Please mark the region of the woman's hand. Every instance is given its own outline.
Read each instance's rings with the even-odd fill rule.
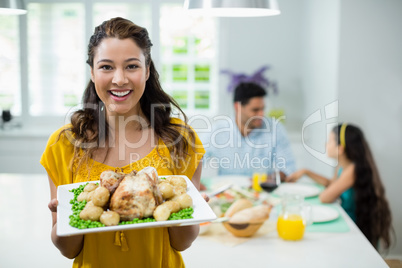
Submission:
[[[291,174],[287,177],[285,179],[286,182],[295,182],[300,179],[304,174],[305,176],[306,171],[305,169],[301,169]]]
[[[48,209],[49,208],[51,212],[57,212],[58,200],[56,199],[51,199],[51,200],[48,205]]]
[[[76,257],[80,252],[83,246],[84,235],[71,236],[61,237],[57,236],[57,208],[58,204],[57,195],[57,189],[52,179],[48,175],[51,197],[51,199],[47,206],[52,213],[52,225],[51,238],[53,243],[60,251],[66,258],[72,259]]]
[[[196,225],[184,226],[172,227],[168,227],[168,230],[170,239],[170,243],[173,248],[178,251],[183,251],[190,247],[193,241],[197,238],[199,231],[199,226],[197,223]],[[202,166],[200,162],[192,178],[192,182],[199,192],[200,189],[200,181]],[[203,195],[204,200],[207,200],[207,196]]]
[[[206,193],[201,193],[201,195],[204,199],[207,203],[208,202],[210,198],[209,197]]]

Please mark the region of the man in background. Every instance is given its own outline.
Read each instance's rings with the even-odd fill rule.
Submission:
[[[213,169],[218,169],[218,175],[239,175],[252,176],[253,172],[268,172],[274,169],[279,169],[282,179],[296,170],[295,162],[286,131],[280,121],[272,118],[264,117],[265,102],[264,97],[268,94],[263,87],[253,82],[242,83],[236,86],[234,93],[234,103],[235,117],[222,117],[221,115],[212,127],[212,131],[201,137],[206,150],[204,161]]]

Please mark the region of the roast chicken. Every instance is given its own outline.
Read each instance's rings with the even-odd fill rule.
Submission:
[[[100,176],[100,186],[102,186],[108,189],[110,193],[110,195],[114,195],[113,194],[126,174],[122,173],[117,173],[111,170],[107,170],[107,171],[102,172]]]
[[[110,199],[109,209],[118,213],[122,221],[130,221],[137,218],[151,217],[156,207],[164,201],[158,187],[158,176],[154,168],[148,168],[136,173],[132,173],[125,175],[123,173],[121,182],[119,175],[107,174],[103,175],[103,183],[101,175],[101,185],[112,185],[110,188],[115,190]],[[115,184],[117,185],[115,189]]]

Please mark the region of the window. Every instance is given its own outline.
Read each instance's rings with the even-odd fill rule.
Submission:
[[[209,111],[212,105],[211,101],[216,99],[215,95],[212,97],[217,91],[216,63],[215,22],[211,17],[189,17],[179,5],[165,4],[161,6],[160,30],[162,70],[162,81],[164,89],[174,98],[183,109],[189,113],[193,113]]]
[[[104,21],[114,17],[121,17],[129,19],[135,23],[143,27],[147,28],[148,32],[152,37],[152,20],[151,7],[149,4],[139,3],[94,3],[93,8],[93,19],[92,30],[98,25]]]
[[[0,30],[0,110],[11,110],[12,114],[17,115],[21,115],[21,95],[20,72],[19,33],[19,22],[17,16],[7,16],[5,15],[1,17]]]
[[[28,67],[29,113],[34,116],[40,116],[53,114],[58,115],[65,115],[69,108],[78,105],[85,85],[85,49],[85,32],[77,29],[83,29],[84,21],[84,5],[80,3],[30,3],[28,6],[27,26],[28,38],[27,42],[28,52]]]
[[[132,1],[124,0],[112,2],[89,0],[59,1],[43,0],[27,0],[28,13],[25,17],[11,16],[5,17],[0,26],[0,108],[11,106],[13,115],[21,115],[24,120],[39,119],[54,117],[64,117],[72,107],[79,105],[83,92],[90,77],[86,59],[87,42],[95,26],[108,19],[118,16],[128,18],[137,24],[147,28],[153,42],[152,57],[161,76],[162,86],[180,105],[186,113],[210,111],[215,97],[217,85],[216,38],[214,19],[188,17],[182,10],[182,1],[154,1],[142,0]],[[21,66],[20,51],[27,54],[27,66]],[[19,41],[20,31],[23,38]]]

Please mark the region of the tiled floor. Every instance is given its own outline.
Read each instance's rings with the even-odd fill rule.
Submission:
[[[50,238],[51,222],[51,214],[47,207],[50,196],[48,182],[45,176],[30,175],[18,176],[0,174],[0,267],[5,268],[37,267],[46,268],[63,268],[72,267],[72,261],[62,256],[57,249],[52,243]]]

